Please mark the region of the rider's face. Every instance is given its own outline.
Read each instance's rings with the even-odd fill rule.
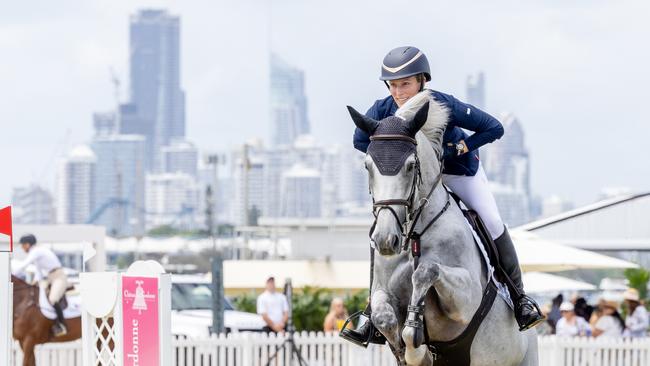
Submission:
[[[31,247],[28,243],[21,243],[21,248],[22,246],[23,251],[28,252],[29,252],[29,251]]]
[[[415,95],[420,91],[420,83],[415,75],[410,77],[401,79],[392,80],[388,81],[390,93],[393,98],[398,106],[400,107],[409,99]]]

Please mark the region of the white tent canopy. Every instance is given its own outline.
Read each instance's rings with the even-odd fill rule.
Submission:
[[[299,288],[306,286],[319,287],[334,289],[366,289],[369,284],[369,261],[295,261],[291,260],[285,261],[263,260],[228,260],[223,262],[224,280],[224,289],[264,289],[266,279],[270,276],[274,276],[278,287],[283,286],[286,278],[291,278],[294,287]]]
[[[597,290],[596,286],[588,283],[550,274],[538,272],[529,272],[523,274],[523,279],[524,287],[527,293],[540,293],[553,292],[555,293],[565,291],[582,291]]]
[[[541,238],[535,234],[526,231],[514,230],[511,233],[519,259],[522,270],[526,272],[535,271],[551,272],[578,269],[601,269],[624,268],[637,268],[638,265],[627,261],[563,245],[547,240]]]

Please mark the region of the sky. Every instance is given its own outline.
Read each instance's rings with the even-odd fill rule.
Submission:
[[[595,201],[602,188],[623,186],[639,192],[650,191],[650,165],[645,144],[650,132],[646,108],[650,94],[650,51],[648,47],[650,2],[639,0],[604,1],[570,0],[529,1],[501,0],[481,1],[384,0],[362,1],[260,0],[210,1],[45,0],[7,3],[0,14],[0,162],[3,173],[0,183],[0,206],[10,201],[12,187],[38,183],[53,191],[57,160],[76,145],[89,142],[92,134],[92,112],[114,109],[116,101],[109,70],[113,69],[121,80],[119,101],[128,101],[128,17],[143,8],[164,8],[181,17],[181,78],[187,101],[187,135],[201,150],[226,151],[256,136],[268,140],[268,54],[272,51],[305,72],[308,113],[314,136],[324,144],[351,144],[353,125],[344,106],[348,105],[364,110],[388,92],[378,79],[382,57],[395,46],[415,45],[425,52],[431,64],[433,77],[429,87],[465,99],[464,85],[468,75],[482,70],[486,77],[486,110],[495,115],[510,110],[521,120],[531,159],[532,192],[545,197],[553,193],[579,204]]]

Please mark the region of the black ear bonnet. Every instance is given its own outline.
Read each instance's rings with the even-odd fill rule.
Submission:
[[[395,116],[389,116],[380,122],[376,129],[371,137],[371,141],[368,147],[367,152],[371,157],[382,175],[394,176],[398,174],[408,156],[416,152],[416,144],[410,141],[398,139],[373,139],[373,136],[382,135],[397,135],[415,138],[415,132],[411,132],[403,119]]]

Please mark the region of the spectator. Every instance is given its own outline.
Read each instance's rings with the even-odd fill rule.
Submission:
[[[338,332],[342,329],[346,319],[347,319],[348,315],[347,311],[341,298],[335,298],[331,301],[329,313],[326,316],[324,322],[323,328],[325,332]],[[348,323],[347,327],[352,328],[352,323]]]
[[[584,318],[577,316],[574,309],[574,305],[570,302],[563,302],[559,309],[563,317],[557,321],[556,328],[556,335],[561,336],[588,336],[591,332],[588,322]]]
[[[611,300],[604,300],[600,302],[599,309],[599,315],[592,316],[592,333],[594,337],[621,337],[625,327],[625,323],[618,312],[618,302]]]
[[[593,311],[593,307],[587,303],[587,302],[583,297],[579,297],[575,300],[574,305],[574,311],[577,316],[581,317],[586,321],[588,322],[590,318]]]
[[[275,282],[274,277],[269,277],[266,282],[266,289],[257,299],[257,313],[262,316],[267,325],[263,328],[267,332],[280,332],[284,331],[288,317],[288,311],[289,309],[287,300],[284,294],[276,292]]]
[[[628,315],[625,320],[625,330],[624,335],[631,337],[644,337],[647,335],[647,331],[649,324],[649,320],[648,313],[644,306],[641,305],[639,293],[635,288],[628,288],[623,295],[624,300],[628,308]]]
[[[559,308],[563,301],[563,296],[562,294],[558,294],[555,298],[552,299],[552,303],[550,312],[548,314],[547,318],[549,323],[553,329],[553,333],[555,333],[555,329],[557,321],[561,318],[561,314],[560,313]]]

